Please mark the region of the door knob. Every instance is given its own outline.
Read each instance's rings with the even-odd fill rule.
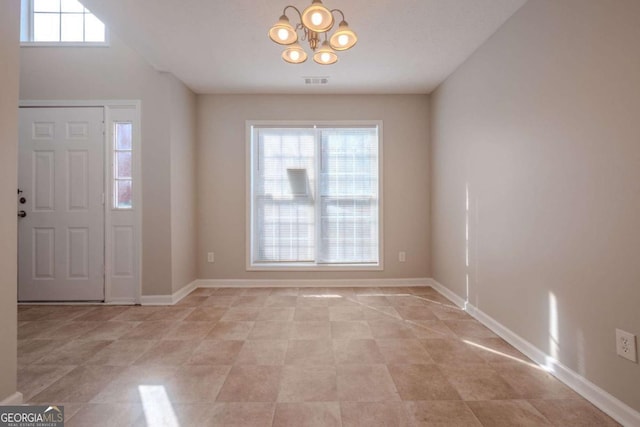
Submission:
[[[17,217],[23,218],[27,216],[27,214],[24,210],[20,210],[17,215],[19,216]]]

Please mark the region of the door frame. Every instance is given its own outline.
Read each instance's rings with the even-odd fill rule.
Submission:
[[[103,138],[104,161],[104,231],[104,304],[139,304],[141,299],[142,253],[142,212],[143,208],[141,162],[141,100],[20,100],[19,107],[28,108],[98,107],[104,109]],[[121,116],[124,110],[128,120],[133,124],[132,145],[133,158],[132,162],[133,198],[133,207],[129,224],[133,231],[132,244],[132,274],[127,283],[127,289],[115,289],[114,282],[118,279],[114,272],[114,240],[111,231],[114,226],[113,210],[111,201],[113,153],[111,139],[113,125],[117,120],[113,116]]]

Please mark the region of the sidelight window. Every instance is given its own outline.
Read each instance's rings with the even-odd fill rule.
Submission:
[[[132,159],[132,123],[128,122],[114,122],[113,161],[113,207],[116,209],[132,209]]]

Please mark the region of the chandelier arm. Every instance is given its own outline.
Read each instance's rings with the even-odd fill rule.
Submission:
[[[333,14],[335,12],[339,12],[342,17],[342,21],[345,21],[345,17],[343,12],[339,9],[333,9],[329,11]]]
[[[299,9],[296,7],[292,5],[287,5],[283,10],[283,15],[286,15],[286,11],[291,8],[295,10],[299,16],[299,22],[302,22],[302,15]]]
[[[303,35],[301,38],[302,42],[309,38],[308,37],[306,29],[302,23],[302,14],[298,8],[292,5],[287,5],[283,10],[283,15],[286,16],[286,13],[288,9],[292,9],[296,11],[299,17],[299,23],[296,24],[294,28],[296,32],[301,29],[303,33]]]

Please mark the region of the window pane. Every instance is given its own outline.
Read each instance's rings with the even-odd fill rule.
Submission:
[[[377,201],[373,199],[346,199],[323,197],[321,209],[322,222],[321,227],[322,232],[321,245],[321,261],[331,263],[344,263],[348,262],[369,263],[378,262],[378,219]]]
[[[114,183],[114,208],[132,208],[132,196],[131,192],[132,184],[132,143],[131,139],[132,129],[132,123],[122,122],[116,122],[114,125]]]
[[[60,41],[60,27],[59,16],[58,14],[42,13],[34,13],[34,42],[56,42]]]
[[[321,134],[321,144],[322,168],[320,181],[321,211],[321,240],[319,257],[322,262],[335,263],[355,262],[366,263],[378,263],[378,203],[377,199],[378,189],[378,139],[376,129],[322,129]]]
[[[116,181],[116,190],[117,190],[115,207],[122,209],[132,208],[132,180],[126,180],[124,181]]]
[[[83,14],[61,14],[61,41],[66,42],[83,42]]]
[[[315,245],[315,214],[312,190],[315,184],[315,145],[313,129],[259,129],[257,133],[258,164],[257,172],[254,176],[254,211],[256,238],[255,260],[269,262],[310,262],[314,261]]]
[[[131,166],[132,152],[116,152],[116,178],[131,178]]]
[[[61,0],[61,11],[64,12],[73,12],[80,13],[84,12],[84,7],[79,1],[75,0]]]
[[[115,150],[131,150],[132,146],[131,144],[132,130],[132,123],[124,123],[120,122],[115,124]]]
[[[60,12],[60,0],[34,0],[33,4],[34,8],[34,12]]]
[[[259,261],[272,261],[287,262],[314,261],[314,234],[313,211],[312,207],[301,205],[292,200],[288,201],[274,201],[267,198],[257,199],[257,211],[263,220],[258,223],[258,227],[260,236],[257,256]]]
[[[103,42],[106,40],[105,35],[105,25],[98,19],[92,14],[87,13],[85,16],[85,42]]]

